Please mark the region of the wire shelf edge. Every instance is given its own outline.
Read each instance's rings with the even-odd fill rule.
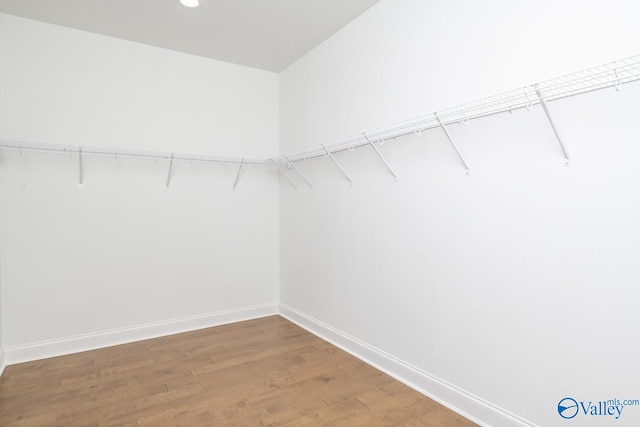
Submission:
[[[622,85],[640,80],[640,54],[627,58],[530,85],[425,115],[392,124],[316,147],[284,155],[280,155],[270,159],[277,164],[290,163],[326,155],[326,151],[333,153],[368,145],[371,141],[380,142],[412,134],[418,134],[427,130],[456,123],[467,124],[470,120],[522,109],[530,109],[544,101],[548,102],[608,88],[619,90]]]
[[[290,165],[295,162],[355,148],[396,138],[455,123],[467,124],[470,120],[525,108],[530,109],[535,105],[612,87],[619,90],[622,85],[640,80],[640,54],[531,85],[530,85],[428,114],[381,127],[336,141],[293,153],[279,155],[265,159],[215,156],[208,155],[136,150],[122,148],[100,147],[85,145],[66,145],[46,144],[14,140],[0,139],[0,149],[70,153],[80,153],[87,155],[92,155],[184,161],[245,165],[272,166],[279,169],[281,165]]]

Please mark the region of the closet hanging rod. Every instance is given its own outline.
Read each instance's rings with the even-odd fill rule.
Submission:
[[[290,154],[283,154],[267,159],[228,157],[174,153],[174,161],[192,161],[244,165],[273,165],[278,166],[342,151],[387,140],[412,134],[420,134],[426,130],[456,123],[468,124],[469,120],[517,110],[525,108],[529,110],[543,100],[547,103],[553,101],[607,88],[621,89],[622,85],[640,80],[640,54],[613,62],[510,91],[386,126],[327,144]],[[82,145],[82,155],[96,155],[122,157],[144,158],[169,161],[172,153],[167,152],[147,151],[105,147],[94,147]],[[46,144],[0,139],[0,148],[17,150],[74,153],[80,153],[80,146]]]
[[[202,155],[153,151],[148,151],[105,147],[46,144],[12,140],[0,140],[0,149],[43,152],[74,153],[85,155],[110,156],[118,158],[142,158],[156,160],[163,160],[186,161],[205,162],[225,164],[266,165],[266,160]]]
[[[620,89],[621,85],[640,80],[640,54],[617,61],[559,77],[453,107],[383,127],[331,143],[290,154],[277,156],[271,159],[276,164],[306,160],[316,157],[325,156],[327,151],[331,153],[347,150],[370,144],[370,140],[377,142],[413,134],[419,135],[426,130],[456,123],[467,124],[469,120],[519,110],[525,108],[529,110],[543,100],[547,103],[553,101],[608,88]]]

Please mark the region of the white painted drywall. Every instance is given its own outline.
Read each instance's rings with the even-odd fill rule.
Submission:
[[[560,425],[555,404],[568,394],[580,399],[638,398],[635,335],[638,273],[635,260],[640,204],[637,194],[638,85],[554,103],[552,109],[574,157],[573,167],[563,168],[561,154],[540,110],[484,119],[451,129],[473,170],[467,178],[444,138],[437,131],[387,144],[381,148],[401,176],[395,184],[373,153],[365,150],[337,155],[355,179],[351,188],[325,158],[299,165],[316,187],[294,191],[283,180],[279,212],[278,191],[270,173],[248,168],[235,192],[230,189],[236,170],[178,164],[170,190],[163,189],[168,164],[121,159],[86,158],[84,189],[77,186],[77,159],[44,154],[0,152],[0,263],[2,344],[10,347],[276,302],[279,262],[283,303],[537,425]],[[632,1],[501,2],[385,0],[280,75],[280,151],[291,151],[636,53],[638,6]],[[278,150],[278,77],[272,74],[0,15],[0,129],[3,137],[57,143],[103,145],[235,155],[268,156]],[[629,408],[617,425],[638,425],[638,409]],[[606,419],[588,418],[581,425],[605,425]]]
[[[3,346],[8,349],[61,339],[278,303],[278,179],[272,170],[246,167],[234,192],[235,167],[207,164],[175,163],[170,188],[165,188],[169,162],[84,156],[84,188],[78,186],[78,156],[8,151],[0,151],[0,261],[1,265]],[[204,154],[263,157],[278,151],[278,78],[276,74],[0,14],[0,137],[47,143],[125,147]]]
[[[540,107],[474,121],[467,127],[452,125],[450,129],[472,169],[468,177],[439,129],[389,142],[380,147],[400,177],[395,183],[373,151],[365,147],[335,155],[354,179],[351,187],[329,159],[319,158],[298,165],[314,185],[312,191],[302,183],[296,192],[284,179],[281,185],[281,302],[299,312],[449,383],[484,402],[541,427],[564,425],[556,409],[560,399],[568,396],[588,401],[640,398],[637,335],[640,273],[637,258],[640,239],[639,144],[640,84],[634,83],[617,92],[612,89],[549,104],[574,159],[572,167],[564,167],[562,153]],[[388,124],[638,53],[640,3],[629,1],[460,1],[384,0],[280,74],[280,129],[282,153],[297,151]],[[640,408],[627,407],[621,420],[590,416],[574,421],[582,426],[639,425]]]

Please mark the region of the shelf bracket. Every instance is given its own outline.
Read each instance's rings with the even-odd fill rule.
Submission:
[[[545,100],[542,95],[541,91],[539,89],[539,84],[535,84],[534,89],[547,118],[551,126],[561,148],[567,164],[568,166],[570,161],[570,157],[568,151],[561,138],[553,121],[549,111]]]
[[[350,177],[338,162],[335,158],[332,153],[327,150],[324,145],[320,145],[325,152],[325,156],[330,158],[340,170],[349,182],[351,184],[352,184],[352,180]]]
[[[83,149],[81,145],[78,150],[79,154],[79,186],[82,187],[83,185]]]
[[[310,182],[306,177],[299,169],[290,159],[288,156],[284,156],[287,160],[289,165],[291,165],[295,170],[303,179],[309,186],[311,188],[313,188],[312,184]]]
[[[234,191],[236,187],[241,173],[243,168],[245,164],[245,160],[244,158],[242,159],[237,172],[233,186]]]
[[[172,173],[173,164],[174,158],[174,153],[171,153],[170,161],[167,179],[166,183],[166,187],[168,188],[170,184]]]
[[[394,178],[397,180],[397,176],[385,158],[379,150],[366,134],[367,133],[363,133],[364,137],[380,158]]]
[[[468,174],[469,172],[469,168],[465,160],[454,141],[448,130],[445,126],[440,119],[437,114],[433,113],[439,125],[445,134],[450,143],[455,151],[459,159],[463,165]]]
[[[297,189],[297,185],[291,177],[283,170],[277,165],[275,165],[275,166],[286,179],[292,184],[295,189]]]

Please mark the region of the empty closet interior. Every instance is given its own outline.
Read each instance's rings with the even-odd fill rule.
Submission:
[[[543,2],[381,0],[327,39],[279,71],[255,68],[0,13],[0,371],[6,365],[279,314],[485,426],[556,426],[565,421],[558,403],[568,396],[578,402],[640,399],[637,344],[640,218],[639,168],[640,106],[639,5],[631,1]],[[626,406],[619,420],[631,426],[640,423],[640,408]],[[609,425],[606,420],[577,412],[585,426]]]

